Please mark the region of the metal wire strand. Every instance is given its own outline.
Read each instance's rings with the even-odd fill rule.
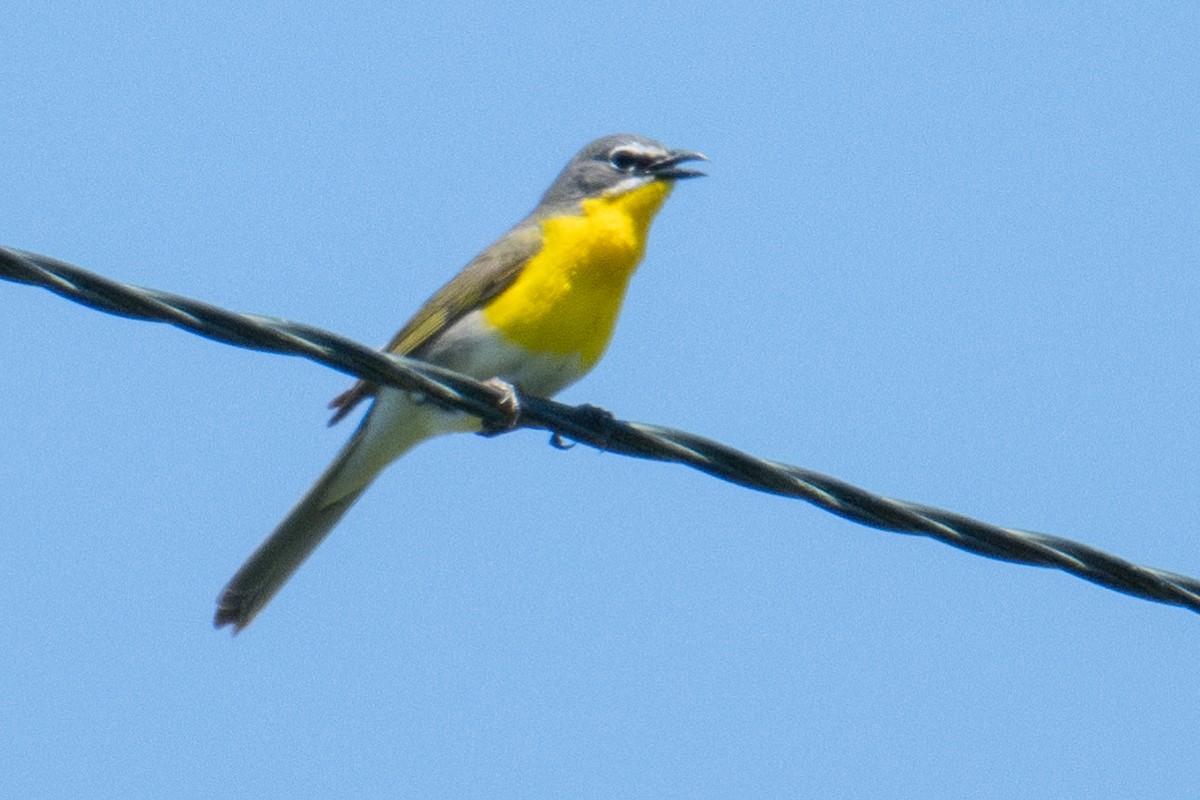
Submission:
[[[354,376],[423,393],[435,402],[479,416],[491,431],[523,427],[552,431],[557,443],[564,437],[606,451],[646,459],[683,464],[746,488],[799,499],[851,521],[882,530],[929,537],[977,555],[1022,564],[1055,568],[1116,591],[1200,613],[1200,579],[1142,566],[1081,543],[1047,534],[996,526],[950,511],[877,495],[832,477],[791,465],[757,458],[724,444],[687,432],[655,425],[621,421],[595,406],[573,407],[542,398],[521,395],[517,419],[505,408],[504,390],[424,362],[383,353],[322,329],[281,319],[235,313],[185,297],[120,283],[56,259],[0,246],[0,278],[42,287],[73,301],[115,315],[170,324],[196,334],[234,346],[305,358]]]

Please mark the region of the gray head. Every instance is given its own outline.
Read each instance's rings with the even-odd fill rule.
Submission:
[[[700,153],[683,150],[672,150],[660,142],[635,134],[616,134],[597,139],[585,147],[571,159],[542,198],[541,207],[556,207],[566,204],[574,204],[585,198],[625,192],[658,180],[673,180],[705,175],[701,171],[679,167],[680,163],[708,159]]]

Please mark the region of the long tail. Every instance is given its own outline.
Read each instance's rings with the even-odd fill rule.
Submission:
[[[341,480],[346,466],[362,439],[361,432],[354,436],[316,482],[239,569],[220,594],[214,624],[217,628],[232,624],[235,634],[247,626],[321,542],[370,484],[370,478],[362,487],[329,502],[330,488]]]
[[[370,413],[334,460],[297,504],[240,568],[220,594],[214,623],[217,628],[232,624],[235,634],[247,626],[321,542],[384,467],[420,441],[444,431],[438,428],[436,412],[417,405],[401,392],[381,392]]]

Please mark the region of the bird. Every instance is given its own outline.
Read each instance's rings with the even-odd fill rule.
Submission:
[[[530,213],[479,254],[422,305],[382,350],[438,365],[527,394],[550,397],[589,372],[607,349],[629,280],[644,256],[651,223],[678,180],[705,175],[691,163],[708,159],[699,152],[675,149],[641,135],[627,133],[599,137],[572,157]],[[235,635],[251,623],[385,467],[422,441],[445,433],[481,431],[480,419],[436,405],[418,393],[360,380],[330,403],[333,425],[369,397],[373,402],[350,438],[317,480],[233,576],[218,597],[214,626],[231,626]]]

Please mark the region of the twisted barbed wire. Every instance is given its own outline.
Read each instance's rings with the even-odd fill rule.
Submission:
[[[1027,565],[1055,568],[1116,591],[1200,613],[1200,579],[1139,565],[1079,542],[1047,534],[992,525],[951,511],[877,495],[838,479],[796,466],[754,457],[724,444],[691,433],[656,425],[621,421],[602,409],[587,405],[575,407],[521,393],[515,414],[505,389],[414,359],[387,354],[320,328],[276,318],[236,313],[179,295],[124,284],[43,255],[0,246],[0,278],[42,287],[73,301],[118,316],[165,323],[214,340],[239,347],[305,358],[353,376],[422,393],[433,401],[480,417],[490,434],[524,427],[551,431],[553,444],[562,448],[564,438],[606,451],[645,459],[683,464],[746,488],[802,500],[851,521],[885,531],[926,536],[977,555]]]

